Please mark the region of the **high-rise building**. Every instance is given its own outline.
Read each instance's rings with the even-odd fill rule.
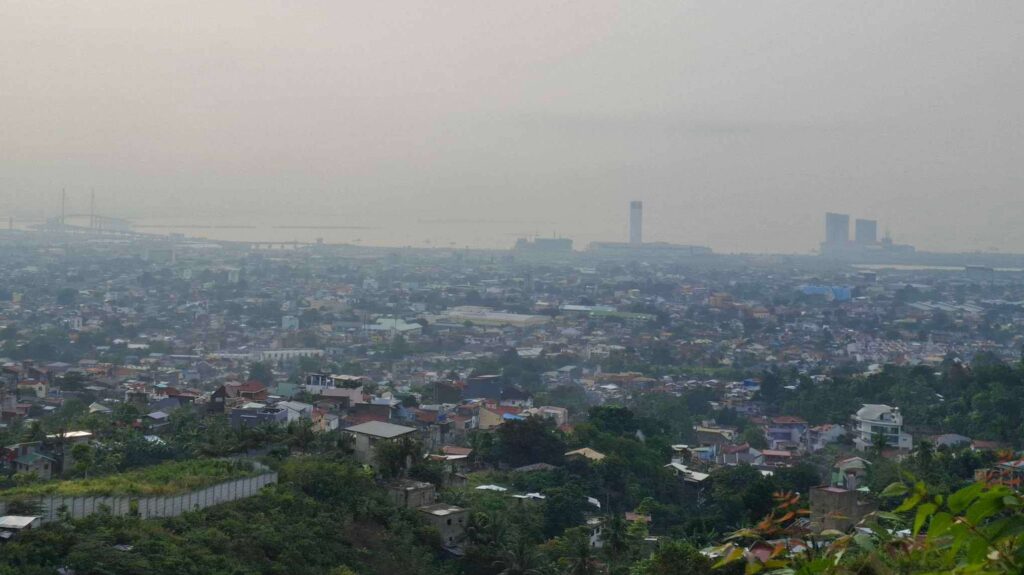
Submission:
[[[857,244],[868,245],[877,243],[877,220],[855,219],[855,241]]]
[[[643,208],[642,201],[630,201],[630,208],[629,233],[629,243],[632,245],[640,245],[643,243],[642,228],[642,222]]]
[[[832,245],[845,244],[849,242],[849,232],[850,216],[847,214],[831,213],[826,213],[826,231],[825,242]]]

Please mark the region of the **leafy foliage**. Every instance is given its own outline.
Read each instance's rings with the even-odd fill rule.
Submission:
[[[866,517],[854,534],[823,532],[815,539],[796,519],[802,512],[796,505],[799,499],[789,494],[777,494],[777,506],[755,527],[737,531],[729,537],[732,542],[715,549],[715,553],[722,558],[715,566],[719,568],[742,562],[747,574],[770,570],[781,573],[820,574],[841,574],[854,573],[930,575],[949,574],[1015,574],[1024,572],[1024,496],[1006,486],[973,483],[949,495],[931,493],[922,480],[911,484],[893,483],[881,493],[884,498],[906,497],[892,512],[877,512]],[[757,553],[752,550],[760,543],[767,553]]]
[[[970,367],[950,360],[938,375],[929,367],[904,367],[888,366],[880,373],[866,377],[835,376],[831,381],[815,384],[805,381],[792,390],[780,388],[774,393],[766,393],[765,383],[782,379],[784,374],[769,372],[762,385],[762,397],[775,412],[799,415],[813,424],[843,421],[864,403],[882,403],[900,406],[906,420],[919,425],[927,425],[975,438],[1010,442],[1020,446],[1024,440],[1024,364],[1009,365],[998,362],[975,361]],[[796,374],[787,374],[790,378],[797,379]]]
[[[218,483],[257,474],[251,463],[239,461],[196,459],[184,461],[169,462],[124,473],[86,479],[42,483],[0,491],[0,497],[18,497],[44,495],[79,496],[134,495],[166,495],[199,489]]]
[[[435,559],[436,533],[416,521],[411,512],[391,507],[365,470],[350,463],[297,458],[288,460],[281,468],[281,484],[266,488],[259,496],[170,519],[146,521],[130,517],[97,516],[27,532],[5,545],[0,558],[0,573],[52,573],[63,565],[80,573],[135,574],[306,574],[341,575],[391,573],[398,575],[437,575],[450,570]]]

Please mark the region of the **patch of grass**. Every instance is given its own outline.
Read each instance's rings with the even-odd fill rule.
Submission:
[[[49,495],[70,496],[101,496],[130,495],[147,496],[170,495],[201,489],[222,482],[259,474],[250,462],[212,459],[194,459],[195,460],[165,462],[157,465],[95,478],[48,482],[0,490],[0,499],[31,497]]]

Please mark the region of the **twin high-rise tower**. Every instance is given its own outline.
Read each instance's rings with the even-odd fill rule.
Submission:
[[[826,213],[825,243],[833,245],[844,245],[850,242],[850,218],[849,214]],[[877,220],[856,219],[854,226],[854,243],[861,245],[872,245],[878,243],[877,230]]]
[[[863,245],[873,244],[878,241],[877,224],[877,220],[857,219],[855,222],[855,243]]]

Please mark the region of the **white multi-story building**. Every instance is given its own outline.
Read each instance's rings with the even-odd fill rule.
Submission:
[[[891,447],[907,451],[912,450],[912,436],[903,431],[903,418],[898,408],[882,404],[865,404],[852,418],[852,433],[856,447],[862,451],[871,449],[874,444],[875,437],[880,434],[886,438],[887,444]]]
[[[370,380],[361,376],[341,375],[336,375],[320,373],[307,374],[304,389],[308,393],[315,395],[320,395],[338,398],[348,398],[350,406],[365,402],[363,398],[363,383]]]

